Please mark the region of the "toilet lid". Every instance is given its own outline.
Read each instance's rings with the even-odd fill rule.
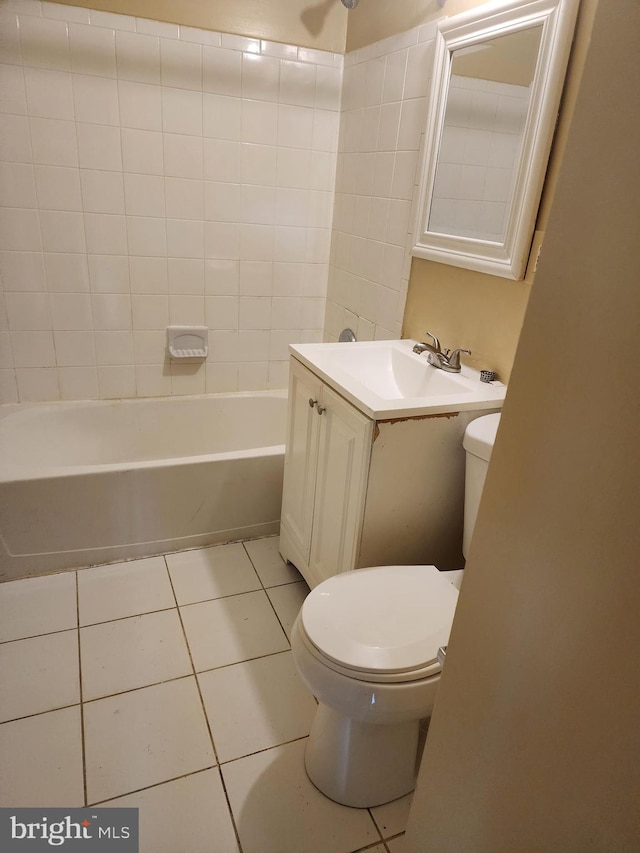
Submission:
[[[459,592],[434,566],[394,566],[356,570],[337,575],[321,583],[306,597],[300,616],[307,637],[322,654],[339,665],[362,672],[394,673],[424,668],[436,662],[438,648],[447,644]]]

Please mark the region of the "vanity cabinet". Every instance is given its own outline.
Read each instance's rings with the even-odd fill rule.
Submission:
[[[461,553],[464,493],[464,451],[461,443],[467,423],[488,410],[459,412],[384,420],[372,420],[292,356],[289,386],[289,404],[280,541],[281,556],[296,566],[312,588],[335,573],[366,566],[421,563],[437,565],[441,569],[461,568],[464,560]]]
[[[362,524],[363,492],[366,487],[373,428],[373,422],[335,392],[297,361],[292,358],[289,388],[289,410],[282,510],[281,545],[284,537],[286,556],[313,585],[334,574],[336,565],[343,571],[354,566],[358,549],[358,532]]]

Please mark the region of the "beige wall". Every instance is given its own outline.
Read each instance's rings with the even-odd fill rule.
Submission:
[[[88,7],[93,9],[176,23],[188,26],[254,37],[335,52],[344,52],[347,18],[347,11],[338,0],[250,0],[65,0],[65,5]]]
[[[484,4],[488,0],[448,0],[442,9],[436,0],[382,0],[363,0],[356,8],[350,11],[347,36],[347,48],[348,52],[445,16],[450,16]]]
[[[640,70],[640,8],[635,0],[599,4],[589,54],[550,217],[547,238],[523,328],[510,389],[480,511],[408,829],[405,848],[413,853],[507,853],[637,851],[640,847],[639,705],[640,607],[638,492],[640,473],[637,328],[640,315],[640,263],[638,258],[640,114],[628,108]]]

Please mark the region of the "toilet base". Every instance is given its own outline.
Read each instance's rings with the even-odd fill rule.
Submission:
[[[321,792],[331,799],[346,806],[365,808],[380,805],[403,796],[414,789],[419,735],[419,720],[386,725],[356,721],[323,704],[319,704],[312,726],[305,754],[305,765],[308,777]]]

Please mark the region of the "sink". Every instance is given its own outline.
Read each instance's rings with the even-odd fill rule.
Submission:
[[[481,383],[479,372],[464,365],[460,373],[449,373],[428,364],[426,355],[413,354],[414,340],[290,345],[290,353],[372,418],[398,417],[486,408],[500,408],[507,389],[502,383]]]

